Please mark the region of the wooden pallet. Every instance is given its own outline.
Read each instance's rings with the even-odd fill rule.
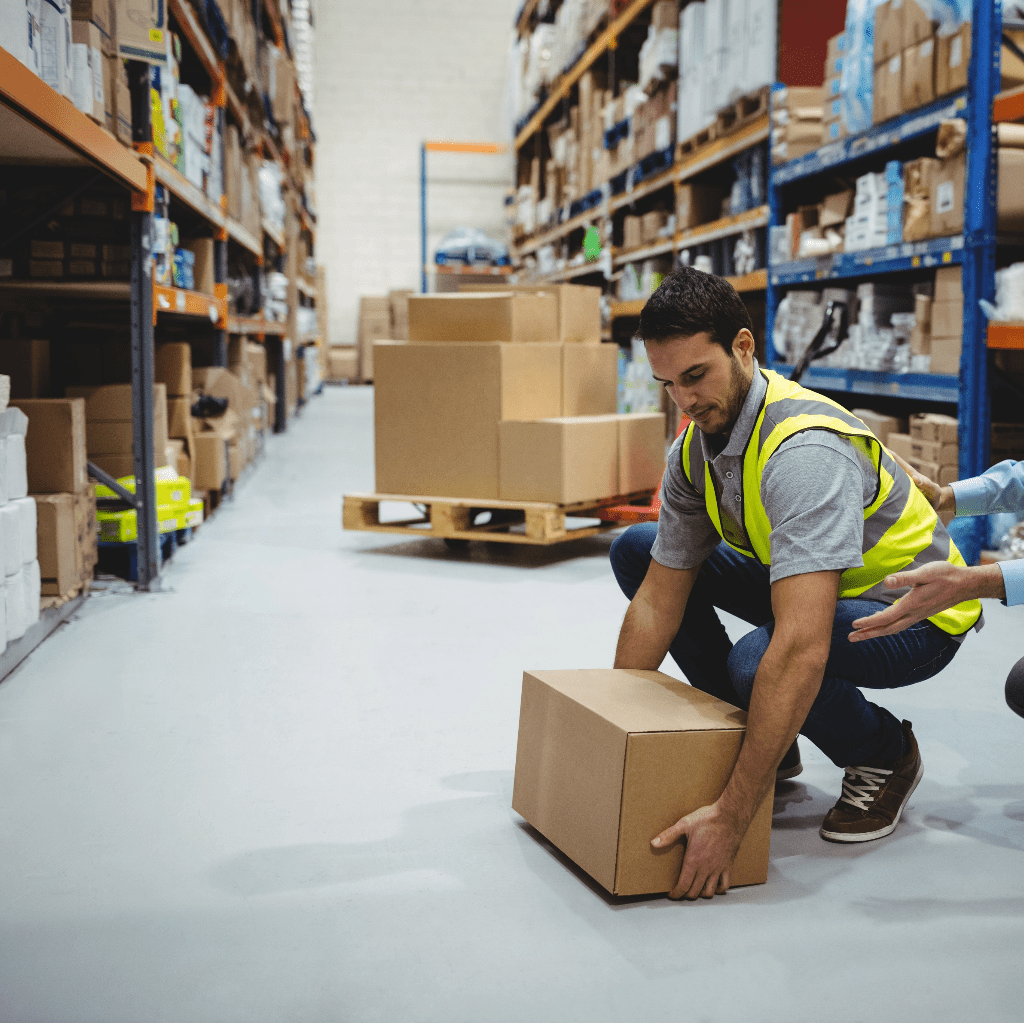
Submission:
[[[79,596],[88,594],[92,581],[92,573],[90,569],[89,578],[80,581],[69,589],[67,593],[59,595],[42,595],[40,603],[41,610],[60,607]]]
[[[716,121],[677,145],[677,160],[692,154],[718,137],[718,127]]]
[[[716,117],[717,137],[721,137],[738,130],[758,117],[768,112],[770,97],[770,87],[766,86],[756,92],[741,97],[733,103],[719,111]]]
[[[353,494],[344,496],[342,522],[343,529],[422,536],[451,541],[479,540],[532,545],[550,545],[593,535],[617,527],[620,523],[604,520],[598,525],[567,526],[566,517],[602,519],[602,512],[614,506],[636,504],[651,498],[652,491],[647,491],[572,504],[502,501],[494,499],[468,499],[445,497],[378,494]],[[382,502],[399,502],[422,506],[422,514],[415,518],[381,522],[380,507]],[[487,522],[477,522],[483,513],[491,513]]]

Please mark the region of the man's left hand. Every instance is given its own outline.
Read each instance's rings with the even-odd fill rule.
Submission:
[[[978,571],[937,560],[918,569],[894,574],[885,579],[885,585],[893,590],[910,586],[911,590],[893,605],[870,616],[855,620],[852,624],[854,631],[850,633],[848,639],[855,642],[900,632],[911,625],[974,597],[987,596],[979,589],[980,577]]]
[[[681,819],[652,840],[652,846],[661,849],[684,837],[686,841],[684,858],[678,882],[668,895],[671,899],[709,897],[728,891],[730,872],[740,844],[746,832],[746,824],[738,821],[715,804],[700,808]]]

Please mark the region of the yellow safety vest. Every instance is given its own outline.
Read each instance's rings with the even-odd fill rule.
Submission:
[[[937,528],[938,516],[903,469],[864,423],[837,403],[769,371],[760,370],[767,382],[767,392],[743,456],[742,523],[753,550],[748,550],[726,538],[710,466],[704,457],[701,443],[693,444],[696,428],[692,422],[687,429],[680,449],[683,473],[698,492],[703,491],[708,513],[722,539],[737,551],[766,565],[771,565],[771,525],[761,497],[761,483],[766,464],[786,439],[809,429],[828,430],[844,438],[875,466],[878,482],[873,501],[864,508],[863,566],[847,569],[840,576],[839,598],[881,599],[886,575],[941,560],[962,567],[965,561],[943,527]],[[981,614],[981,602],[974,598],[933,616],[929,620],[950,635],[960,635],[974,626]]]

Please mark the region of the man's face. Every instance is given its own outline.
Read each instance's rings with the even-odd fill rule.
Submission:
[[[726,353],[722,347],[712,342],[708,332],[645,345],[655,378],[664,383],[679,409],[692,419],[703,433],[713,435],[730,431],[735,423],[750,385],[753,373],[753,337],[744,329],[737,334],[731,353]]]

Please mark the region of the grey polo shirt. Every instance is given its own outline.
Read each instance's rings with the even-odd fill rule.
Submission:
[[[873,500],[878,482],[873,465],[843,438],[826,430],[807,430],[785,441],[768,461],[761,483],[761,497],[771,525],[771,583],[793,575],[821,571],[839,571],[862,566],[863,508]],[[670,450],[661,493],[662,505],[652,557],[665,567],[682,569],[700,566],[721,540],[706,510],[704,498],[689,484],[681,467],[679,437]],[[754,427],[768,385],[755,363],[754,378],[732,432],[720,450],[699,429],[693,443],[700,443],[719,490],[723,530],[742,547],[751,548],[742,521],[742,456]],[[893,592],[887,603],[893,603],[901,592]]]

